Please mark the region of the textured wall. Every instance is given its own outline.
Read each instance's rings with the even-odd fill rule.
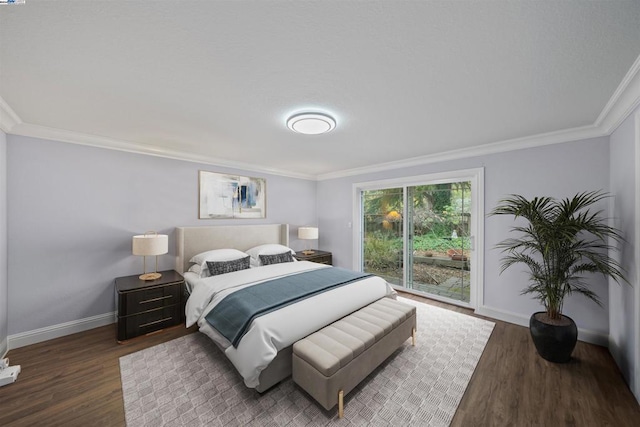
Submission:
[[[333,251],[336,264],[345,267],[352,267],[352,230],[347,226],[352,220],[352,184],[391,178],[415,176],[432,173],[481,167],[485,167],[485,213],[490,211],[500,199],[511,193],[517,193],[529,197],[544,195],[559,197],[571,196],[578,192],[588,190],[609,189],[609,150],[608,139],[606,137],[465,159],[323,181],[318,182],[318,219],[321,232],[321,249]],[[487,308],[510,312],[527,318],[540,308],[536,301],[520,294],[527,277],[516,267],[499,275],[500,251],[493,249],[496,243],[508,236],[508,228],[514,223],[509,217],[489,217],[484,219],[485,236],[484,303]],[[565,303],[564,311],[576,321],[579,327],[606,335],[608,331],[608,294],[606,281],[596,276],[593,280],[594,289],[604,302],[604,309],[579,296],[569,298]]]
[[[0,130],[0,357],[3,356],[7,349],[8,321],[8,284],[7,261],[7,180],[6,166],[7,148],[6,135]]]
[[[302,249],[305,243],[295,240],[297,226],[316,224],[316,182],[248,172],[156,157],[24,137],[8,135],[8,145],[9,299],[9,335],[115,311],[113,278],[142,272],[142,258],[131,255],[131,236],[151,229],[169,235],[169,255],[160,256],[159,269],[172,269],[175,264],[175,226],[275,223],[290,223],[291,245],[294,249]],[[199,169],[236,173],[267,178],[267,218],[263,220],[198,220],[198,173]]]
[[[616,254],[623,266],[627,270],[628,278],[633,286],[618,286],[613,283],[609,286],[610,309],[610,350],[627,381],[636,395],[640,400],[640,384],[636,384],[634,376],[640,362],[636,358],[636,342],[640,325],[635,324],[635,312],[640,309],[636,304],[635,292],[640,285],[636,265],[639,249],[635,247],[636,220],[636,205],[639,189],[637,185],[636,174],[640,173],[636,168],[636,141],[635,114],[631,114],[623,123],[610,137],[610,172],[611,192],[615,194],[614,207],[612,213],[614,225],[621,229],[626,240],[621,246],[621,253]],[[635,113],[640,115],[640,108]]]

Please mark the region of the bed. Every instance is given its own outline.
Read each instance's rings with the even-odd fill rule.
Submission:
[[[313,274],[316,270],[334,268],[305,261],[263,266],[211,277],[201,278],[188,270],[193,265],[189,260],[198,253],[218,249],[236,249],[243,252],[260,245],[271,244],[289,245],[289,228],[287,224],[217,226],[197,227],[178,227],[176,231],[177,253],[176,270],[184,275],[191,293],[187,303],[187,324],[197,323],[200,331],[212,339],[235,366],[247,386],[263,392],[291,375],[292,346],[294,342],[380,298],[394,293],[390,286],[380,277],[369,277],[313,296],[256,318],[237,345],[233,345],[205,319],[207,313],[226,296],[246,287],[273,277]]]

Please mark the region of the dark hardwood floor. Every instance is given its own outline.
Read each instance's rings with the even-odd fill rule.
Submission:
[[[558,365],[549,363],[537,356],[526,328],[495,320],[496,325],[453,420],[452,426],[640,426],[640,408],[623,379],[607,349],[579,341],[571,363]],[[0,426],[121,426],[125,424],[119,368],[119,357],[195,331],[177,327],[150,336],[137,338],[125,344],[116,344],[115,324],[9,351],[11,364],[21,364],[22,370],[16,383],[0,388]],[[402,296],[471,315],[469,310],[406,294]]]

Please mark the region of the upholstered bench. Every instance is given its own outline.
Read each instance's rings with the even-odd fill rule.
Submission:
[[[338,414],[341,419],[344,412],[343,398],[376,368],[401,346],[408,337],[412,337],[412,344],[415,345],[416,316],[416,307],[388,298],[383,298],[345,317],[299,341],[293,345],[292,375],[293,380],[327,410],[338,404]]]

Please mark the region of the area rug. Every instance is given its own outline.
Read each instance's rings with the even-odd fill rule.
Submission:
[[[398,299],[416,306],[418,323],[417,346],[412,348],[410,339],[355,389],[345,397],[345,414],[343,419],[338,418],[336,409],[326,411],[288,378],[262,395],[251,389],[247,389],[232,365],[204,334],[194,333],[120,358],[120,366],[126,422],[129,427],[146,426],[324,426],[328,425],[417,426],[449,426],[494,327],[492,322],[402,298]]]

